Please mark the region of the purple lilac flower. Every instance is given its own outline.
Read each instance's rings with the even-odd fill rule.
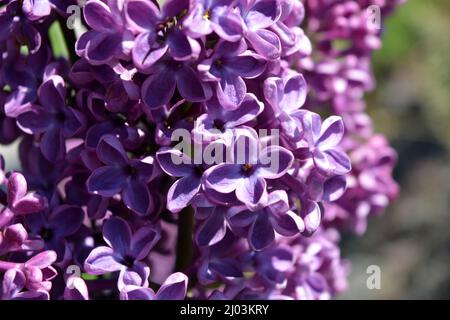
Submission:
[[[259,143],[255,138],[250,135],[240,135],[233,144],[234,163],[223,163],[212,167],[205,172],[205,184],[212,189],[220,193],[226,193],[235,192],[237,198],[247,206],[250,210],[254,210],[261,206],[267,205],[268,197],[266,179],[277,179],[284,175],[293,163],[294,157],[290,151],[280,146],[269,146],[263,149],[259,152],[255,151],[260,148]],[[273,159],[274,163],[268,163],[268,159]],[[243,154],[237,155],[243,151]]]
[[[290,237],[304,231],[305,225],[300,216],[290,210],[287,193],[282,190],[277,190],[270,193],[267,206],[255,212],[250,212],[245,210],[240,212],[234,213],[230,218],[232,225],[237,225],[241,227],[248,226],[248,240],[251,247],[255,250],[261,250],[272,244],[275,239],[275,231],[283,236]]]
[[[195,132],[203,137],[203,139],[210,140],[223,139],[227,137],[232,137],[234,129],[238,128],[255,119],[263,111],[264,107],[263,103],[258,100],[257,97],[252,94],[246,94],[244,98],[237,108],[231,110],[223,108],[219,101],[215,97],[205,103],[207,108],[206,112],[197,118],[195,124]]]
[[[109,62],[115,58],[120,58],[127,55],[131,49],[133,39],[133,35],[127,29],[123,12],[123,8],[120,7],[123,2],[108,0],[106,3],[99,0],[90,0],[86,2],[83,12],[86,22],[92,29],[81,36],[78,40],[76,46],[77,54],[86,58],[91,63],[95,65],[102,64]]]
[[[141,160],[133,159],[129,159],[119,140],[115,136],[107,135],[102,138],[97,147],[97,156],[105,165],[94,170],[86,183],[89,192],[106,197],[111,197],[117,194],[121,194],[124,202],[130,209],[141,215],[145,215],[152,211],[153,207],[153,201],[148,189],[147,184],[151,179],[153,174],[153,157],[147,157]]]
[[[167,53],[175,60],[180,61],[184,61],[198,58],[201,48],[197,41],[187,36],[182,26],[182,20],[188,9],[189,1],[167,1],[163,6],[161,10],[151,1],[134,0],[126,2],[126,10],[127,20],[132,29],[139,33],[135,41],[132,54],[134,63],[137,68],[144,71],[150,67]]]
[[[263,56],[267,59],[273,60],[279,58],[281,54],[281,45],[279,37],[272,31],[268,30],[268,28],[274,25],[279,19],[281,15],[281,8],[280,1],[276,0],[242,0],[240,3],[240,8],[243,16],[245,28],[244,34],[246,39],[257,53]]]
[[[27,191],[27,183],[23,175],[19,173],[12,173],[8,179],[7,188],[7,205],[0,211],[0,227],[7,225],[15,216],[28,214],[37,212],[43,209],[46,203],[44,199],[34,193]]]
[[[125,286],[121,292],[120,296],[122,300],[183,300],[185,297],[187,292],[188,278],[183,273],[177,272],[178,273],[171,274],[164,282],[161,286],[156,293],[150,288],[146,287],[142,287],[134,285],[129,285]]]
[[[167,209],[172,212],[177,213],[190,204],[196,194],[200,191],[202,180],[201,180],[204,170],[201,165],[192,164],[193,160],[185,155],[181,151],[174,149],[169,149],[167,150],[162,150],[157,153],[158,162],[164,172],[174,177],[180,177],[170,188],[167,195]],[[180,161],[180,164],[175,164],[172,160],[177,157]]]
[[[266,65],[266,61],[260,56],[248,50],[244,41],[236,42],[221,42],[217,44],[211,57],[203,61],[199,66],[200,71],[206,73],[205,76],[211,81],[217,82],[216,87],[216,92],[219,102],[225,107],[235,108],[241,104],[247,91],[246,85],[244,79],[249,79],[256,78],[264,72]]]
[[[168,58],[164,58],[150,68],[150,75],[145,81],[142,86],[141,93],[144,104],[151,109],[158,108],[167,105],[177,89],[181,97],[191,102],[201,102],[209,99],[211,95],[211,90],[208,84],[202,81],[200,75],[196,73],[189,62],[183,61],[178,61]]]
[[[121,289],[128,285],[133,285],[144,286],[148,285],[148,278],[150,271],[149,267],[145,263],[141,262],[148,254],[151,249],[158,241],[160,237],[158,231],[151,227],[142,227],[133,234],[130,227],[126,221],[118,217],[114,217],[107,220],[104,225],[103,232],[104,240],[110,246],[99,246],[92,251],[87,258],[84,267],[87,272],[94,275],[99,275],[113,272],[120,271],[118,286]]]
[[[232,42],[240,40],[243,34],[243,22],[242,18],[233,6],[233,1],[229,0],[194,0],[190,2],[193,7],[188,14],[183,24],[188,29],[188,33],[191,37],[196,38],[208,35],[214,32],[222,39]]]
[[[65,143],[65,138],[71,137],[81,130],[84,122],[84,117],[82,113],[75,109],[66,107],[65,103],[66,93],[64,85],[64,80],[58,76],[54,76],[50,78],[39,87],[38,94],[40,105],[33,105],[30,110],[22,114],[18,118],[18,123],[22,129],[29,134],[42,134],[40,146],[43,155],[50,161],[54,162],[64,157],[66,148]]]
[[[45,241],[45,248],[48,250],[52,250],[56,252],[59,259],[64,258],[67,250],[68,252],[66,237],[74,234],[80,227],[84,218],[84,213],[80,207],[67,205],[62,205],[55,208],[49,213],[37,213],[29,215],[26,218],[27,225],[31,231],[31,234],[38,235]]]

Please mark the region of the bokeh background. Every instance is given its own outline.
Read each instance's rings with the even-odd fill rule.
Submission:
[[[352,262],[348,291],[337,299],[450,299],[450,167],[449,163],[450,133],[450,0],[408,0],[385,23],[383,39],[384,47],[374,55],[374,70],[377,81],[377,89],[367,96],[369,111],[377,131],[387,136],[399,154],[399,161],[395,171],[395,178],[401,186],[400,198],[388,208],[382,217],[371,218],[367,232],[361,237],[344,234],[342,255]],[[369,265],[378,265],[381,270],[381,290],[369,290],[366,285],[367,275],[366,270]],[[0,152],[7,158],[8,169],[18,169],[17,154],[17,142],[9,146],[0,148]]]
[[[408,0],[386,22],[383,38],[384,47],[374,55],[374,70],[377,81],[377,89],[367,97],[369,111],[376,129],[387,136],[400,156],[394,175],[401,188],[400,198],[387,209],[382,217],[371,218],[366,234],[359,238],[349,235],[344,237],[343,255],[352,262],[349,290],[338,299],[450,299],[450,167],[449,163],[450,131],[450,0]],[[369,290],[365,284],[368,276],[366,272],[368,265],[378,265],[381,270],[381,290]]]

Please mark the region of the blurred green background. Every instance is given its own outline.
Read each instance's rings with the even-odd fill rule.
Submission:
[[[386,22],[383,38],[384,48],[374,55],[374,70],[377,81],[377,89],[366,97],[376,130],[387,136],[399,154],[399,161],[394,175],[401,187],[400,198],[388,208],[382,217],[371,218],[367,233],[361,238],[345,237],[343,255],[352,261],[349,291],[338,298],[343,299],[450,299],[450,172],[449,159],[450,135],[450,0],[408,0]],[[369,290],[366,285],[367,275],[366,270],[368,265],[378,265],[381,270],[381,290]]]

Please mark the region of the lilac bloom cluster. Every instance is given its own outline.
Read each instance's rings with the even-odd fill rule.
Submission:
[[[381,46],[380,31],[367,25],[367,7],[378,4],[383,18],[401,1],[355,0],[167,0],[162,3],[150,0],[87,0],[83,8],[83,22],[88,30],[77,38],[68,28],[66,41],[72,58],[56,58],[52,50],[55,44],[48,31],[53,24],[65,24],[66,12],[74,0],[0,1],[0,143],[9,144],[19,139],[20,172],[6,171],[4,159],[0,156],[0,299],[121,299],[125,300],[224,299],[328,299],[345,290],[349,263],[341,258],[339,246],[340,231],[350,228],[359,234],[365,231],[367,215],[380,212],[399,193],[391,175],[396,156],[384,137],[373,134],[369,116],[364,112],[363,94],[375,86],[370,71],[370,54]]]
[[[364,94],[374,89],[375,83],[371,68],[371,59],[373,52],[382,46],[381,35],[384,29],[382,23],[386,16],[392,12],[394,8],[404,2],[404,0],[381,1],[373,0],[344,1],[328,0],[306,0],[305,7],[308,14],[306,20],[307,29],[315,33],[319,39],[316,45],[315,57],[301,57],[293,62],[302,70],[312,90],[306,103],[307,107],[312,110],[316,109],[325,110],[342,117],[346,131],[341,147],[352,159],[352,171],[347,177],[347,190],[338,201],[326,204],[325,218],[331,225],[360,234],[365,233],[368,215],[380,213],[398,194],[398,186],[392,178],[392,172],[396,162],[396,154],[385,137],[374,132],[371,120],[366,111]]]

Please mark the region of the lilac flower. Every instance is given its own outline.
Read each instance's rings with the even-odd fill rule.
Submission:
[[[120,193],[126,206],[140,215],[145,215],[151,212],[153,208],[153,200],[148,190],[147,183],[151,180],[153,173],[153,157],[147,157],[141,160],[135,159],[129,159],[123,147],[118,139],[110,134],[102,138],[97,147],[97,156],[105,165],[94,170],[87,181],[87,188],[90,193],[97,194],[106,197],[111,197]]]
[[[88,0],[84,7],[84,18],[89,26],[93,29],[83,34],[78,40],[76,46],[76,50],[79,55],[84,57],[91,63],[95,65],[103,64],[109,62],[115,58],[121,58],[127,55],[131,49],[133,38],[132,34],[127,28],[120,2],[109,0],[106,3],[99,0]]]
[[[163,6],[160,13],[158,8],[153,2],[140,0],[134,0],[126,2],[126,10],[127,20],[132,29],[140,32],[135,41],[132,54],[134,64],[141,70],[146,70],[163,57],[167,52],[174,60],[183,61],[197,58],[200,52],[201,48],[197,41],[187,36],[180,21],[184,16],[189,8],[189,1],[167,1]]]
[[[22,9],[28,19],[32,20],[37,20],[47,16],[50,14],[52,8],[51,7],[50,1],[46,0],[24,0]]]
[[[182,300],[185,298],[187,291],[188,279],[186,275],[182,273],[178,272],[170,275],[161,286],[156,293],[150,288],[133,285],[128,285],[123,288],[120,294],[120,298],[123,300]]]
[[[1,296],[1,300],[49,300],[49,293],[46,291],[41,289],[35,290],[25,290],[26,278],[24,274],[20,269],[12,268],[5,272],[2,285]]]
[[[84,117],[82,113],[75,109],[65,106],[66,93],[64,85],[64,80],[59,76],[52,76],[39,87],[38,94],[40,105],[35,105],[28,111],[22,114],[18,118],[18,122],[21,128],[28,134],[43,134],[40,143],[40,148],[43,154],[49,161],[54,162],[64,157],[65,153],[65,139],[73,136],[82,129],[84,121]]]
[[[0,11],[0,42],[6,41],[8,37],[14,38],[12,39],[20,45],[25,45],[31,53],[35,53],[40,48],[42,40],[42,36],[28,19],[21,17],[21,2],[15,0],[8,3],[5,10]]]
[[[42,292],[50,292],[52,285],[51,281],[57,274],[56,270],[51,266],[56,259],[56,253],[52,251],[44,251],[29,259],[23,263],[5,262],[0,260],[0,271],[18,270],[15,272],[11,272],[3,283],[3,294],[13,298],[21,295],[18,293],[25,288],[31,291],[24,296],[26,297],[35,298],[39,297],[42,299],[42,294],[48,298],[48,294]]]
[[[64,299],[67,300],[89,300],[89,295],[87,286],[85,282],[82,278],[74,276],[72,276],[67,279],[67,285],[64,292]]]
[[[152,109],[168,105],[171,98],[174,95],[176,87],[181,97],[190,102],[201,102],[209,99],[211,93],[208,84],[202,82],[199,75],[193,69],[189,62],[177,61],[170,59],[163,59],[151,67],[149,71],[150,75],[143,84],[141,90],[142,99],[146,106]]]
[[[259,206],[267,204],[268,196],[266,188],[267,184],[265,179],[276,179],[284,175],[293,163],[294,158],[291,152],[284,148],[279,146],[270,146],[263,149],[259,152],[254,151],[259,148],[259,142],[249,135],[240,135],[233,144],[233,151],[235,158],[235,163],[224,163],[212,167],[205,172],[205,182],[207,186],[221,193],[229,193],[234,191],[238,199],[244,203],[251,210],[256,210]],[[245,152],[239,156],[239,152]],[[236,161],[239,157],[242,161]],[[244,151],[242,147],[245,146]]]
[[[215,97],[206,102],[207,112],[196,119],[196,123],[195,132],[203,136],[203,140],[224,138],[233,136],[233,132],[229,132],[255,119],[264,110],[264,105],[252,94],[246,94],[246,95],[240,105],[235,109],[230,110],[223,108]]]
[[[58,254],[58,258],[64,258],[65,251],[67,248],[67,243],[65,239],[67,237],[74,234],[80,227],[84,218],[84,213],[80,207],[67,205],[62,205],[55,208],[49,213],[39,213],[28,215],[26,219],[27,224],[30,229],[32,234],[40,236],[45,242],[45,248],[48,250],[53,250]]]
[[[7,95],[4,106],[4,112],[7,117],[15,118],[22,113],[26,111],[30,108],[31,104],[35,102],[40,81],[45,75],[50,54],[48,46],[41,46],[40,49],[25,56],[21,54],[17,47],[13,50],[9,50],[8,54],[0,71],[5,85],[9,85],[10,91]]]
[[[22,224],[16,223],[5,228],[0,234],[0,256],[10,252],[25,251],[33,251],[40,250],[44,248],[44,244],[42,240],[36,238],[30,237],[28,233]]]
[[[249,79],[256,78],[264,72],[266,65],[266,61],[260,56],[248,50],[244,41],[236,42],[221,42],[217,44],[211,57],[203,61],[198,67],[200,71],[206,73],[206,76],[212,81],[217,81],[216,92],[218,100],[224,107],[235,108],[240,105],[244,98],[247,91],[245,82],[242,78]]]
[[[14,172],[8,179],[7,188],[7,205],[0,213],[0,227],[7,225],[16,215],[25,215],[43,210],[46,204],[45,199],[34,193],[27,192],[27,182],[22,174]]]
[[[147,286],[150,269],[146,264],[140,261],[146,258],[152,247],[157,243],[160,238],[159,234],[153,227],[142,227],[133,234],[127,222],[121,218],[113,217],[106,221],[103,228],[103,235],[105,241],[110,247],[102,246],[96,247],[89,255],[86,260],[84,265],[85,269],[89,274],[98,275],[120,271],[118,286],[120,291],[128,285]]]
[[[185,19],[183,24],[188,30],[188,34],[194,38],[198,38],[202,36],[208,35],[214,32],[222,39],[232,42],[240,40],[243,34],[243,21],[239,13],[234,10],[231,0],[193,0],[191,5],[193,7]]]
[[[322,123],[319,115],[315,113],[307,111],[300,111],[302,124],[308,134],[306,137],[315,166],[325,174],[329,174],[340,175],[348,173],[351,169],[351,165],[350,160],[347,155],[338,149],[336,147],[341,140],[344,134],[344,126],[341,118],[337,116],[332,116],[328,118]]]
[[[295,142],[299,140],[303,137],[304,131],[302,127],[301,121],[297,116],[297,110],[302,107],[306,99],[307,90],[306,87],[306,83],[302,75],[298,74],[293,74],[292,76],[286,77],[283,79],[272,77],[268,78],[264,83],[264,94],[265,98],[272,108],[276,118],[280,121],[282,132],[287,138]]]
[[[149,109],[148,116],[152,122],[156,123],[155,138],[155,142],[162,146],[170,146],[172,143],[172,135],[175,130],[180,129],[192,130],[194,123],[194,119],[197,118],[201,111],[200,107],[196,105],[192,105],[186,111],[187,102],[183,99],[182,99],[169,108],[165,106],[155,109]]]
[[[170,188],[167,195],[167,209],[174,213],[177,213],[190,204],[195,196],[200,190],[202,182],[202,177],[204,170],[201,165],[193,164],[193,160],[188,157],[180,151],[175,149],[168,149],[164,150],[160,150],[156,156],[159,164],[164,172],[174,177],[180,177]],[[179,159],[180,164],[174,163],[173,159]]]
[[[267,29],[277,22],[281,15],[281,8],[279,0],[241,0],[240,5],[245,27],[244,34],[246,39],[257,53],[263,56],[267,59],[272,60],[279,58],[281,53],[281,45],[280,40],[275,33]]]
[[[248,240],[251,246],[255,250],[261,250],[272,244],[275,238],[275,231],[284,236],[290,237],[304,231],[305,224],[301,218],[297,214],[290,210],[287,193],[281,190],[277,190],[270,193],[267,206],[254,212],[250,212],[245,210],[234,214],[230,217],[231,224],[239,226],[249,226],[248,236]]]

